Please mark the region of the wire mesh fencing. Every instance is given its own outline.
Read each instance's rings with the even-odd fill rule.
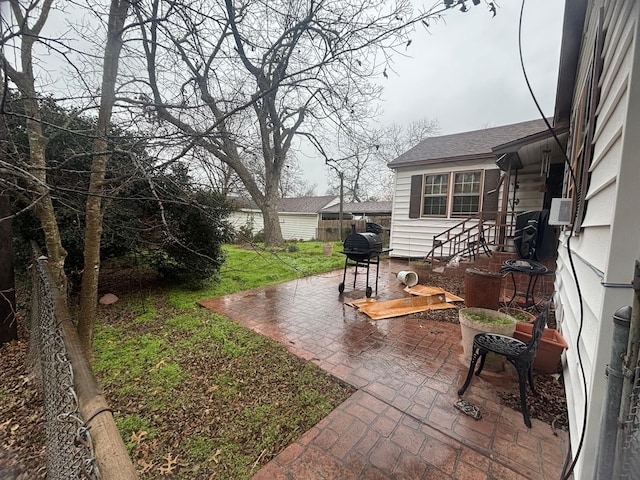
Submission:
[[[74,371],[68,358],[60,323],[56,316],[56,301],[57,289],[53,288],[48,274],[46,257],[40,257],[34,260],[31,318],[30,358],[36,373],[42,381],[45,417],[45,440],[47,451],[47,479],[52,480],[87,479],[95,479],[99,478],[89,429],[82,418],[79,409],[78,399],[74,386]]]
[[[636,480],[640,479],[640,358],[639,358],[632,378],[634,382],[630,397],[629,408],[627,415],[623,420],[624,441],[621,447],[621,451],[619,457],[621,463],[620,470],[621,474],[619,479],[626,480]]]

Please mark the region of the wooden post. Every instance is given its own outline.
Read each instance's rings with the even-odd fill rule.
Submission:
[[[134,480],[138,478],[134,467],[116,425],[111,411],[100,389],[90,366],[83,353],[76,328],[70,317],[66,304],[63,300],[49,273],[48,278],[55,304],[55,316],[60,325],[68,359],[72,365],[74,376],[74,387],[77,395],[80,412],[90,431],[98,469],[102,480]]]

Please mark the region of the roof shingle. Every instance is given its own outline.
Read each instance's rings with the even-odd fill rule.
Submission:
[[[315,196],[307,197],[285,198],[278,199],[278,212],[285,213],[317,213],[330,204],[338,201],[338,197],[333,194],[328,196]],[[259,210],[255,202],[249,197],[233,197],[232,200],[235,206],[240,209]]]
[[[536,134],[547,129],[544,120],[540,119],[503,126],[448,135],[426,138],[417,145],[387,164],[391,168],[396,168],[404,166],[425,164],[457,159],[486,157],[492,155],[492,148],[501,145]]]

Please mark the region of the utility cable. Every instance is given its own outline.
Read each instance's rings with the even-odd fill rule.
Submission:
[[[583,298],[578,278],[573,259],[571,248],[571,239],[574,233],[570,231],[567,240],[567,254],[571,268],[571,272],[575,282],[579,303],[579,326],[576,338],[576,349],[582,380],[584,391],[584,409],[581,435],[575,455],[568,469],[567,464],[571,457],[571,449],[568,450],[566,459],[561,476],[561,480],[568,480],[574,469],[584,444],[587,421],[587,412],[588,404],[587,385],[583,362],[580,350],[580,342],[584,321],[584,313]],[[578,187],[575,174],[570,161],[562,144],[543,112],[530,84],[523,59],[522,46],[522,25],[523,13],[526,0],[522,0],[519,18],[518,31],[518,45],[521,67],[529,93],[537,108],[549,131],[560,148],[570,175],[574,188],[574,192],[578,192]],[[579,197],[577,197],[574,215],[574,225],[577,220],[579,209]]]

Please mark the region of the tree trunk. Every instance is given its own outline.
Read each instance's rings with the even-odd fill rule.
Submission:
[[[14,269],[12,240],[9,197],[4,195],[0,195],[0,258],[3,260],[0,263],[0,345],[18,338],[17,331],[14,277]]]
[[[64,266],[67,253],[63,246],[52,200],[47,184],[46,151],[48,140],[42,132],[41,117],[35,91],[32,87],[33,77],[29,80],[31,84],[26,89],[21,91],[24,99],[30,152],[30,161],[29,172],[38,180],[33,188],[40,199],[35,206],[34,211],[39,220],[44,233],[49,266],[56,286],[66,300],[67,288],[67,281]]]
[[[64,267],[67,252],[63,247],[52,201],[47,184],[46,151],[48,140],[43,133],[42,128],[40,111],[35,88],[35,76],[33,70],[33,45],[37,40],[40,32],[47,20],[53,0],[44,0],[40,6],[40,14],[32,28],[28,26],[27,18],[24,17],[18,2],[11,1],[13,14],[21,19],[23,31],[21,35],[20,60],[22,71],[18,70],[8,62],[4,62],[6,76],[15,83],[24,102],[29,148],[29,160],[28,171],[33,179],[31,189],[35,202],[34,211],[39,220],[45,236],[46,250],[53,279],[66,301],[67,283]]]
[[[106,170],[110,156],[108,152],[108,137],[112,112],[115,101],[115,90],[118,71],[118,65],[123,42],[123,28],[129,9],[129,0],[112,0],[111,2],[105,51],[101,92],[101,102],[98,117],[96,136],[93,147],[93,156],[89,189],[86,206],[86,218],[84,252],[84,266],[81,283],[80,302],[80,312],[78,320],[78,332],[82,348],[88,359],[92,359],[92,344],[97,304],[98,286],[100,267],[100,250],[103,221],[102,196]]]
[[[0,305],[0,345],[18,338],[17,331],[15,294],[14,273],[14,256],[12,240],[11,215],[10,200],[8,196],[4,195],[0,191],[0,260]],[[6,158],[7,127],[4,118],[0,118],[0,155],[4,161]],[[0,75],[1,81],[4,75]]]
[[[282,245],[283,241],[283,238],[279,220],[279,216],[277,211],[277,207],[272,207],[269,205],[265,205],[265,207],[261,209],[263,215],[264,231],[264,242],[266,247],[272,247]]]

